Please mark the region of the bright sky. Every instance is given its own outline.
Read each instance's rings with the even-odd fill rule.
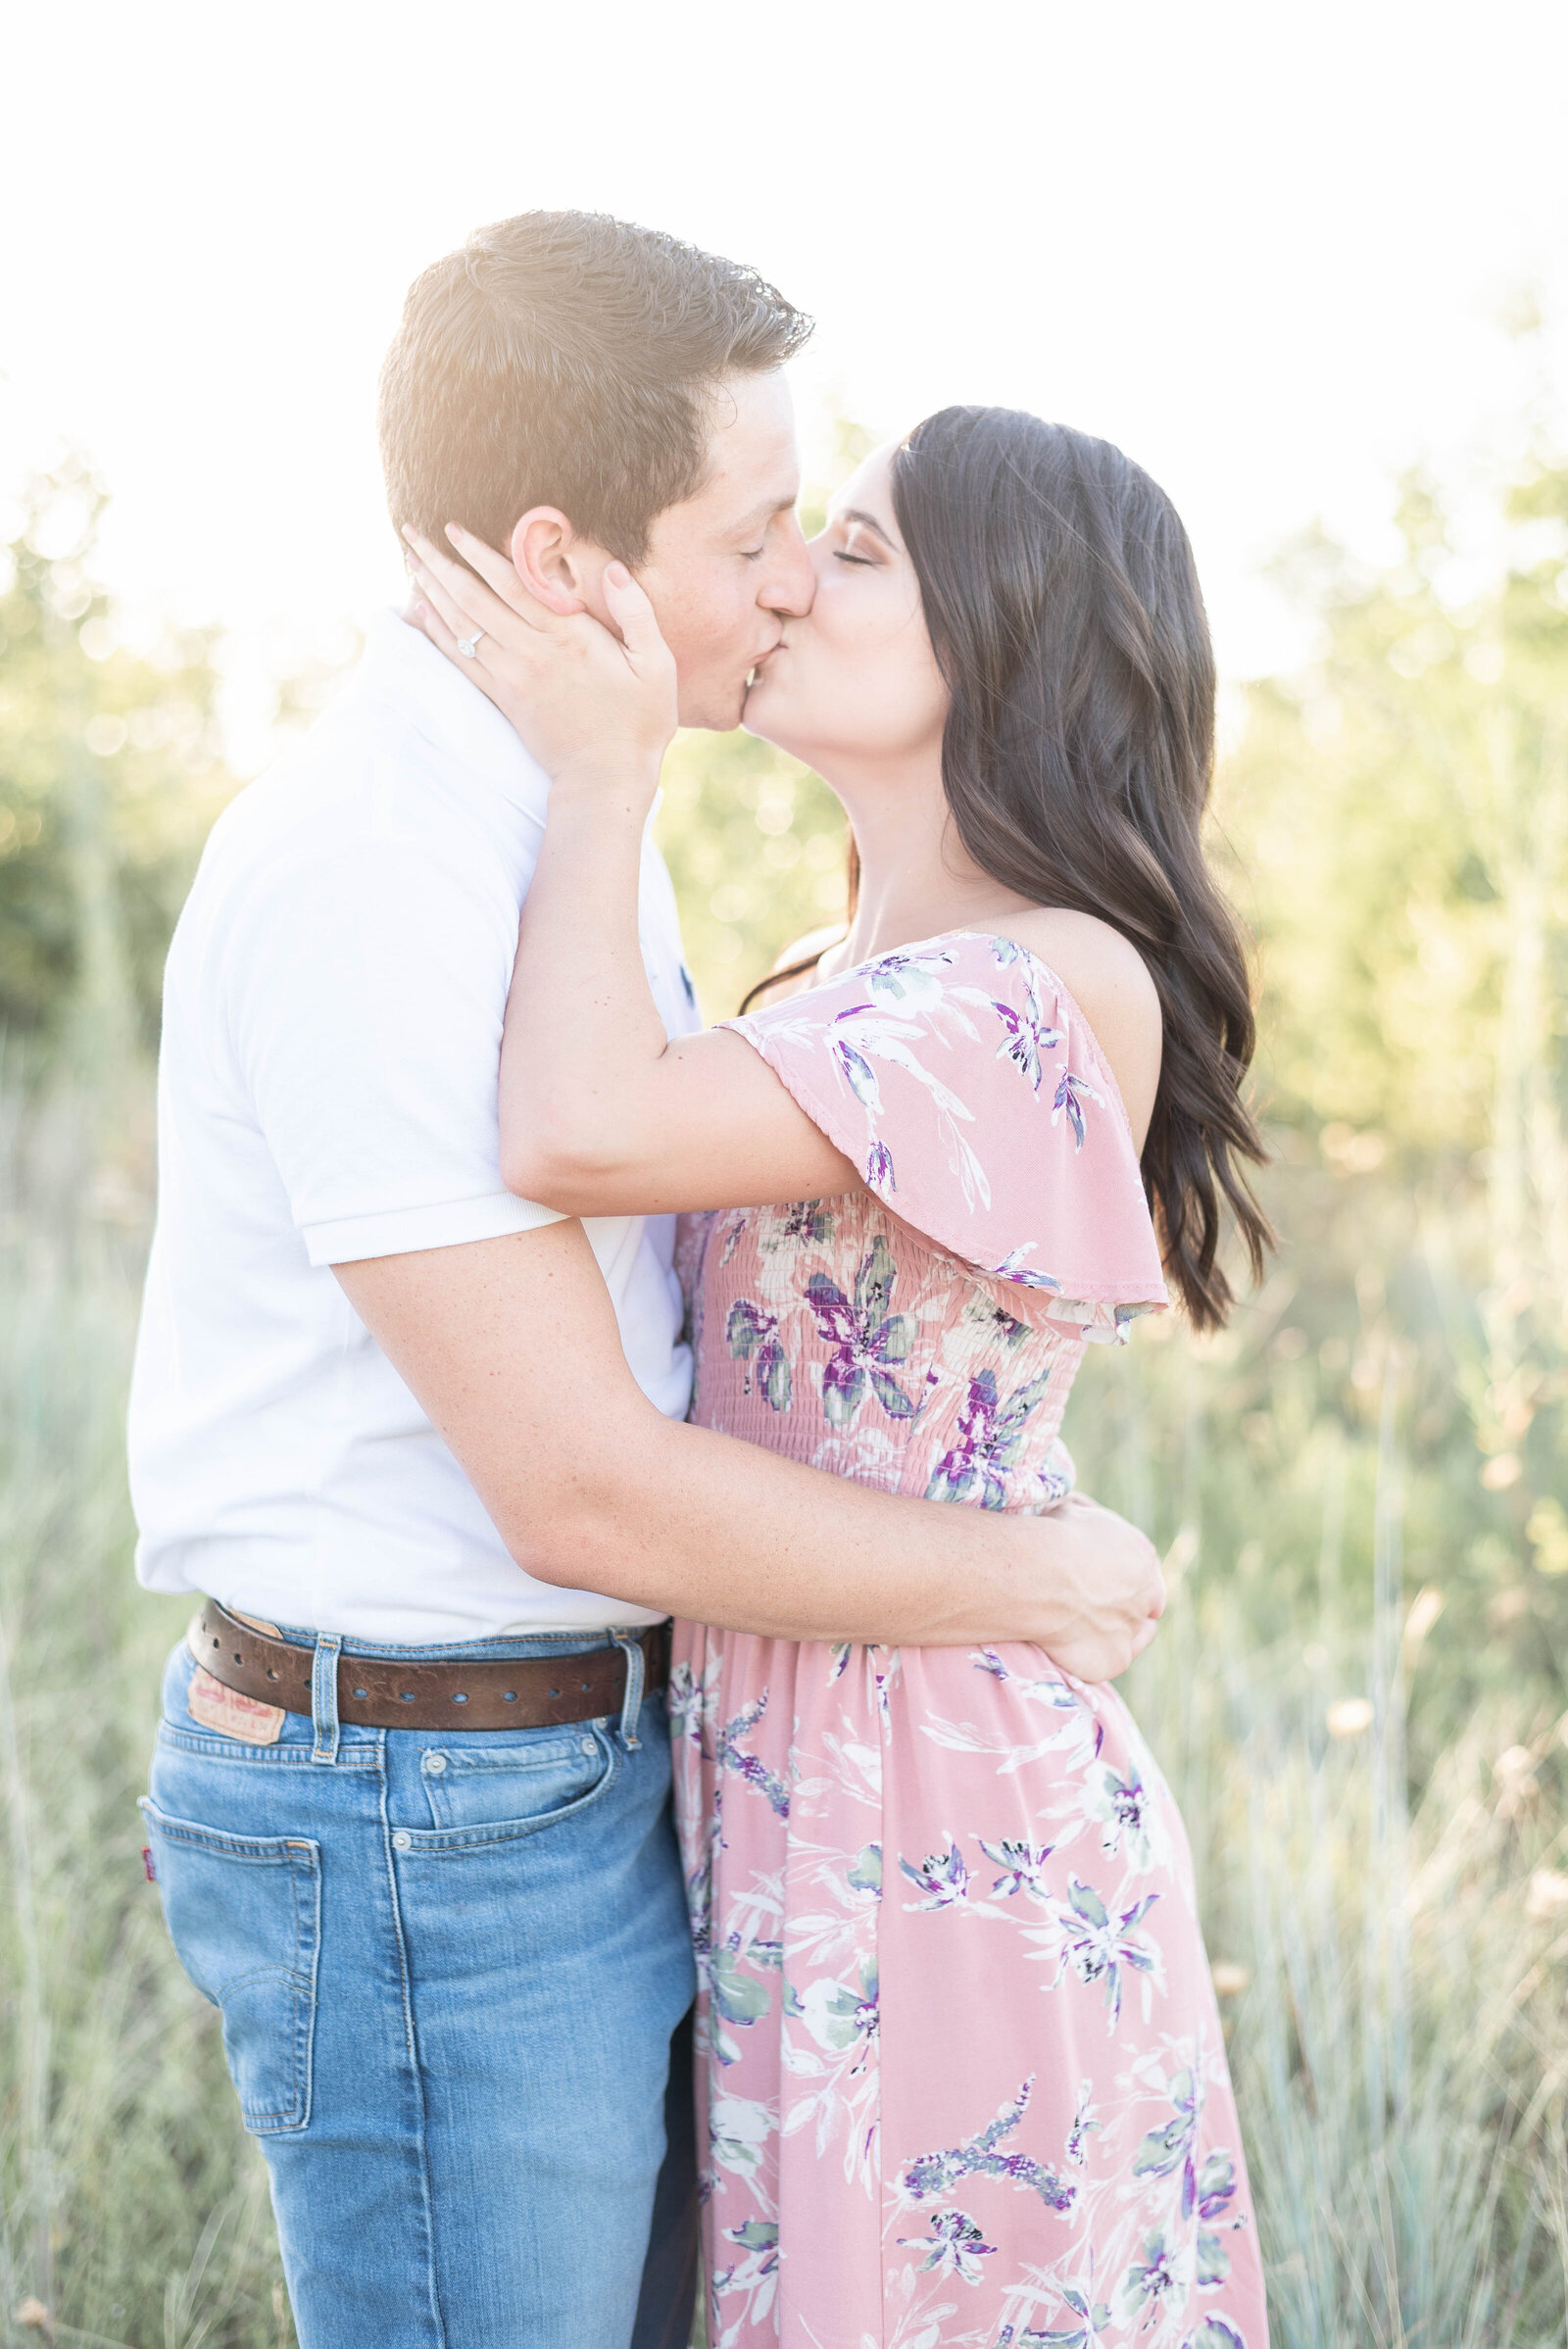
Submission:
[[[1397,468],[1422,454],[1457,470],[1507,448],[1531,393],[1530,366],[1496,323],[1501,305],[1530,283],[1546,296],[1548,380],[1568,388],[1568,251],[1561,94],[1568,85],[1568,13],[1557,0],[1119,1],[795,0],[765,11],[727,0],[667,0],[663,8],[480,0],[415,9],[404,0],[119,0],[24,9],[12,0],[0,122],[0,494],[68,438],[88,449],[115,492],[99,567],[131,611],[217,619],[232,631],[235,755],[253,750],[259,680],[398,593],[400,572],[381,504],[372,426],[375,372],[411,277],[476,224],[531,206],[589,205],[657,224],[757,264],[821,322],[798,376],[808,422],[832,397],[881,430],[957,398],[1023,405],[1117,439],[1172,491],[1195,536],[1225,667],[1235,676],[1289,659],[1300,640],[1254,573],[1271,547],[1317,515],[1375,551]]]

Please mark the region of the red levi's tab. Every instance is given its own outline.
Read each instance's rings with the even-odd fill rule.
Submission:
[[[157,1883],[156,1869],[151,1850],[149,1846],[141,1846],[141,1855],[146,1881],[150,1883]]]

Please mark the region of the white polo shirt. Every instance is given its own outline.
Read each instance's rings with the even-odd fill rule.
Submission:
[[[514,1562],[458,1463],[348,1303],[331,1265],[522,1232],[557,1218],[507,1192],[499,1176],[497,1066],[520,907],[542,840],[548,781],[498,710],[418,633],[390,612],[378,616],[356,678],[296,750],[240,794],[215,826],[168,958],[159,1087],[160,1203],[132,1384],[128,1441],[141,1581],[156,1590],[202,1591],[259,1617],[382,1642],[422,1643],[659,1619],[647,1610],[533,1581]],[[662,1412],[683,1416],[691,1384],[669,1218],[585,1220],[636,1380]],[[651,840],[644,849],[640,927],[649,979],[669,1033],[697,1026],[668,873]],[[548,1348],[572,1377],[572,1331],[519,1327],[517,1346]]]

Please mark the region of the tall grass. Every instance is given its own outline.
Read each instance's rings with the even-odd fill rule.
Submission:
[[[259,2156],[240,2129],[223,2065],[216,2013],[190,1989],[166,1939],[156,1892],[143,1876],[137,1807],[157,1718],[162,1658],[182,1630],[186,1608],[140,1593],[130,1575],[132,1531],[123,1482],[123,1396],[144,1235],[144,1100],[63,1094],[24,1109],[24,1084],[1,1088],[0,1334],[0,1755],[9,1893],[0,1915],[0,2303],[7,2340],[104,2341],[155,2349],[278,2349],[292,2340]]]
[[[1253,688],[1221,796],[1237,892],[1263,943],[1269,1097],[1279,1128],[1269,1202],[1288,1241],[1276,1272],[1228,1332],[1201,1345],[1151,1324],[1081,1377],[1067,1426],[1086,1487],[1152,1528],[1170,1561],[1171,1614],[1127,1688],[1188,1817],[1243,2110],[1279,2349],[1546,2349],[1568,2325],[1568,1854],[1564,1850],[1568,1606],[1568,1072],[1559,1005],[1568,983],[1568,466],[1541,456],[1494,496],[1517,540],[1504,573],[1465,608],[1451,604],[1445,516],[1428,484],[1405,485],[1399,560],[1376,576],[1315,541],[1296,561],[1323,638],[1309,674]],[[87,649],[107,611],[75,556],[45,561],[22,538],[0,618],[0,1010],[48,1037],[71,1081],[0,1055],[0,1809],[10,1893],[0,1919],[0,2331],[142,2349],[278,2349],[290,2339],[258,2154],[237,2126],[214,2015],[183,1982],[140,1868],[137,1811],[164,1655],[185,1612],[135,1590],[122,1449],[123,1392],[151,1198],[148,1085],[134,1040],[197,832],[222,786],[208,739],[217,674],[194,639],[172,669]],[[673,754],[662,829],[709,1008],[839,902],[838,820],[819,784],[757,743],[700,737]],[[123,741],[83,764],[89,710]],[[78,476],[38,484],[38,514]]]
[[[1192,1832],[1249,2145],[1278,2349],[1542,2349],[1564,2338],[1568,1899],[1560,1830],[1563,1737],[1544,1682],[1480,1674],[1434,1598],[1440,1549],[1465,1533],[1444,1492],[1448,1446],[1417,1440],[1432,1336],[1373,1318],[1358,1355],[1287,1337],[1306,1303],[1285,1276],[1217,1346],[1171,1336],[1090,1365],[1070,1428],[1086,1483],[1154,1525],[1170,1556],[1173,1607],[1128,1691],[1183,1804]],[[185,1611],[135,1590],[122,1457],[122,1397],[145,1228],[145,1101],[35,1096],[0,1084],[0,1161],[8,1209],[0,1234],[0,1764],[10,1849],[0,2044],[0,2282],[11,2340],[91,2341],[147,2349],[279,2349],[291,2339],[258,2154],[237,2127],[213,2013],[183,1981],[141,1870],[136,1804],[156,1714],[160,1665]]]
[[[1167,1541],[1173,1602],[1162,1634],[1125,1688],[1177,1790],[1192,1835],[1252,2175],[1277,2349],[1531,2349],[1565,2339],[1564,2089],[1568,2081],[1568,1891],[1562,1820],[1567,1722],[1548,1675],[1508,1669],[1509,1649],[1479,1640],[1464,1585],[1475,1451],[1430,1424],[1429,1389],[1443,1383],[1440,1337],[1374,1317],[1356,1360],[1332,1337],[1313,1349],[1284,1314],[1324,1301],[1299,1296],[1286,1273],[1218,1346],[1168,1337],[1118,1362],[1090,1364],[1070,1420],[1082,1476],[1103,1497],[1140,1512]]]

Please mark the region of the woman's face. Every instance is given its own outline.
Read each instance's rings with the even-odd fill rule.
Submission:
[[[870,455],[833,502],[826,527],[808,549],[816,574],[816,595],[808,614],[788,616],[780,645],[760,664],[746,702],[743,726],[816,768],[830,782],[874,768],[939,760],[949,698],[926,632],[916,577],[899,535],[891,493],[892,444]]]

